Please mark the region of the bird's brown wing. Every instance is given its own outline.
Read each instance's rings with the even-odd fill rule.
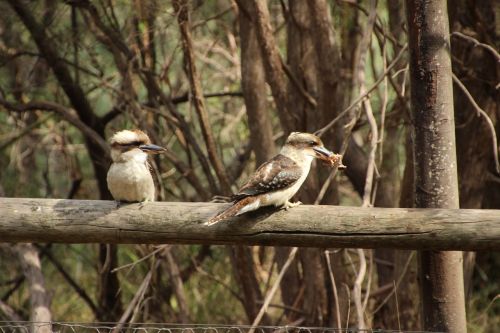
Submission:
[[[153,166],[149,160],[146,160],[145,164],[149,171],[153,180],[155,191],[155,202],[158,198],[158,193],[160,193],[160,187],[159,180],[157,176],[157,174]]]
[[[238,193],[231,198],[236,201],[237,201],[250,196],[254,196],[259,194],[271,192],[287,188],[294,184],[302,175],[302,170],[293,160],[283,155],[279,154],[267,162],[261,165],[247,182],[246,184],[242,186]]]

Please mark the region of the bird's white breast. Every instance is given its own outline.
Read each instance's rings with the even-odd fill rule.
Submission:
[[[146,156],[138,155],[125,161],[113,163],[108,171],[107,178],[108,187],[115,200],[133,202],[154,201],[155,197],[155,189],[154,182],[146,162]]]
[[[301,165],[300,165],[302,169],[302,173],[299,179],[292,185],[286,189],[280,190],[266,194],[263,198],[262,202],[262,206],[269,206],[273,205],[277,207],[283,205],[295,195],[298,191],[304,182],[308,175],[310,169],[312,158],[311,161],[307,161]]]

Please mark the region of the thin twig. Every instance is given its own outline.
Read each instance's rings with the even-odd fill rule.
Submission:
[[[210,98],[225,97],[243,97],[243,92],[239,91],[228,91],[230,92],[209,93],[204,94],[203,97],[206,99]],[[188,102],[190,101],[190,97],[189,93],[183,93],[185,94],[176,97],[172,97],[171,102],[174,104],[178,104]]]
[[[350,105],[336,116],[332,121],[322,128],[316,131],[315,134],[320,137],[333,126],[335,125],[337,121],[347,114],[352,108],[356,106],[374,90],[378,87],[378,86],[384,79],[394,67],[402,57],[408,46],[406,43],[391,63],[387,68],[385,72],[375,81],[373,85],[368,88],[364,94],[360,94]]]
[[[497,137],[494,124],[489,116],[485,111],[481,109],[465,86],[458,78],[455,74],[452,74],[453,80],[461,89],[476,110],[478,114],[483,116],[486,121],[491,133],[493,149],[493,153],[496,171],[500,175],[500,163],[499,159],[498,152],[499,147],[498,146]]]
[[[54,112],[62,116],[67,121],[80,130],[84,136],[95,142],[105,152],[109,154],[109,147],[105,140],[96,132],[90,127],[83,122],[76,116],[71,113],[72,109],[68,108],[56,103],[48,101],[32,101],[27,103],[15,104],[7,101],[0,97],[0,105],[3,105],[7,109],[11,111],[18,112],[33,111],[37,110],[50,111]]]
[[[111,269],[111,273],[114,273],[125,268],[130,267],[129,273],[138,263],[139,263],[149,258],[159,252],[170,246],[171,245],[162,245],[153,251],[139,259],[131,263],[127,264],[117,267],[112,270]]]
[[[415,253],[415,251],[411,252],[403,268],[403,270],[401,274],[396,282],[396,285],[398,288],[403,279],[410,265],[412,259]],[[387,302],[394,293],[394,288],[384,299],[371,314],[372,315],[373,315],[379,311]]]
[[[317,102],[315,98],[309,94],[296,77],[289,67],[283,60],[281,56],[279,58],[284,71],[292,83],[297,89],[304,98],[313,108],[317,108]]]
[[[500,62],[500,55],[495,49],[495,48],[487,44],[479,42],[478,40],[470,36],[464,34],[460,32],[457,31],[450,34],[452,36],[456,36],[461,38],[472,42],[476,46],[480,46],[491,52],[498,62]]]
[[[401,331],[401,326],[400,319],[399,308],[397,294],[397,287],[395,282],[393,279],[394,290],[393,288],[395,295],[396,308],[398,324],[399,331]]]
[[[189,323],[189,312],[182,279],[180,275],[180,271],[177,263],[172,253],[172,249],[168,249],[170,250],[165,251],[164,255],[166,259],[167,269],[176,299],[179,310],[179,315],[181,323]]]
[[[347,294],[348,300],[347,305],[348,303],[348,308],[346,322],[346,328],[349,327],[350,311],[351,298],[350,295],[350,289],[348,285],[344,283],[343,286],[345,287]]]
[[[16,133],[9,133],[7,139],[0,143],[0,151],[12,144],[24,136],[30,133],[31,133],[32,130],[46,122],[48,120],[52,118],[54,116],[51,114],[49,114],[42,117],[41,117],[36,121],[22,129]]]
[[[340,311],[338,293],[332,268],[329,254],[331,253],[327,250],[325,253],[329,275],[331,282],[333,291],[335,307],[335,312],[336,318],[337,328],[340,332],[341,326]]]
[[[0,310],[7,318],[9,320],[13,322],[19,322],[23,320],[21,316],[9,305],[1,300],[0,301]]]
[[[229,291],[242,305],[245,301],[242,296],[239,295],[237,291],[236,291],[230,286],[221,279],[214,275],[206,271],[202,268],[200,266],[196,265],[196,271],[210,279],[218,283],[223,287]]]
[[[353,290],[353,296],[356,310],[358,325],[358,329],[365,329],[366,327],[364,317],[364,313],[362,304],[361,295],[362,283],[366,274],[366,261],[364,251],[363,249],[356,249],[359,257],[359,270],[354,283]]]
[[[385,125],[385,119],[388,101],[388,75],[384,79],[384,88],[383,93],[382,106],[380,114],[380,126],[379,147],[380,145],[379,154],[379,158],[378,163],[380,167],[382,165],[383,157],[383,148]],[[383,69],[385,72],[387,65],[387,51],[386,44],[384,41],[382,48],[382,55]],[[398,96],[399,98],[399,92],[397,92]]]
[[[115,328],[112,332],[120,332],[123,327],[125,323],[132,313],[132,312],[141,301],[143,298],[149,286],[152,276],[153,272],[157,269],[159,264],[162,260],[157,260],[153,265],[142,282],[134,296],[132,300],[129,304],[127,308],[120,318],[118,323]]]
[[[371,287],[372,278],[373,274],[373,251],[369,250],[368,249],[369,257],[368,276],[365,290],[365,297],[363,301],[363,313],[365,312],[367,307],[368,301],[370,297]]]
[[[267,309],[282,280],[284,275],[293,261],[299,248],[293,247],[289,255],[287,260],[283,266],[274,284],[268,294],[267,294],[263,304],[252,324],[252,326],[247,333],[255,333],[255,328],[260,322],[262,318],[267,311]]]
[[[364,191],[363,196],[362,207],[371,207],[372,203],[371,198],[372,198],[373,182],[375,166],[375,161],[378,142],[378,126],[375,118],[373,112],[369,98],[366,98],[363,103],[365,110],[367,119],[370,126],[371,131],[370,150],[368,157],[368,164],[366,174]]]
[[[90,308],[96,317],[100,316],[99,310],[93,301],[87,293],[70,275],[64,268],[60,262],[53,256],[51,250],[47,248],[40,246],[36,246],[40,252],[44,254],[54,266],[61,274],[68,283],[84,301]]]

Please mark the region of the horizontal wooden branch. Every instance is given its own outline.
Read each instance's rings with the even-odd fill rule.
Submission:
[[[340,206],[301,206],[287,210],[265,209],[207,227],[203,222],[228,204],[171,202],[146,203],[142,207],[138,204],[121,205],[118,209],[115,202],[109,201],[9,198],[0,198],[0,242],[109,243],[154,243],[240,244],[255,245],[316,247],[327,248],[383,248],[453,250],[500,250],[500,210],[403,209],[346,207]]]

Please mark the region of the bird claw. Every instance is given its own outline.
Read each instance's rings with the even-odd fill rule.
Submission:
[[[122,203],[120,200],[115,200],[116,205],[116,209],[119,209],[121,207]]]
[[[287,201],[284,205],[284,209],[287,210],[291,208],[296,207],[302,204],[302,202],[298,201],[293,203],[289,201]]]

